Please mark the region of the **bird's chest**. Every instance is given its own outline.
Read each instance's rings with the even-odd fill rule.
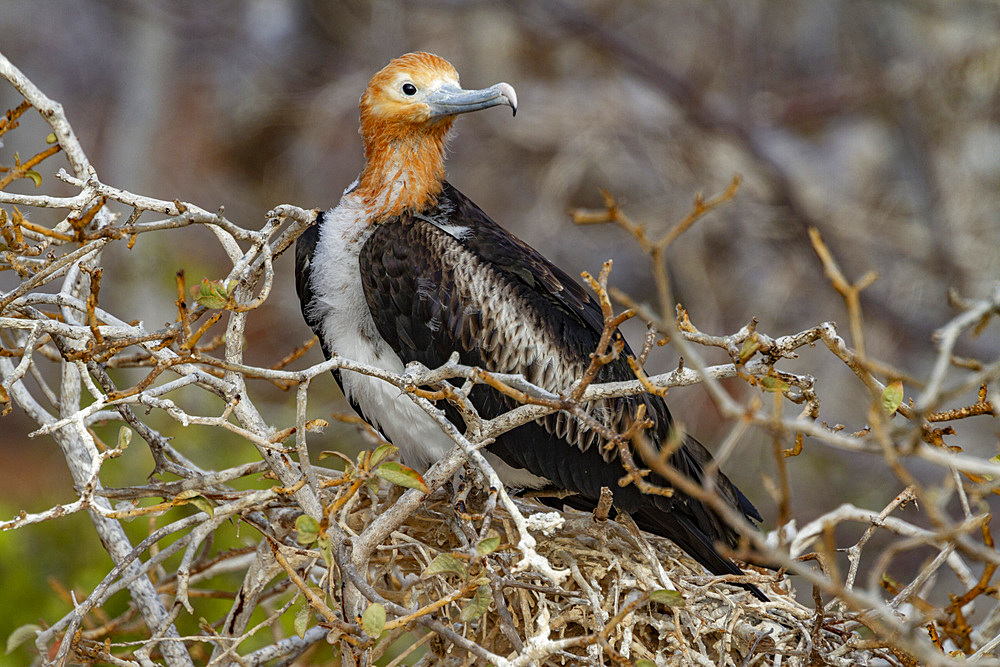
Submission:
[[[362,249],[374,230],[350,210],[340,206],[325,217],[314,257],[311,284],[314,296],[312,308],[321,323],[320,334],[327,349],[347,359],[395,373],[404,373],[405,362],[380,335],[373,320],[363,289],[359,257]],[[392,384],[357,372],[341,371],[340,378],[344,394],[369,421],[400,449],[406,462],[420,468],[426,468],[447,453],[453,444],[430,417]]]
[[[320,230],[320,236],[314,255],[311,282],[314,298],[312,307],[323,323],[321,334],[338,354],[368,364],[388,347],[379,335],[370,314],[364,294],[361,280],[359,258],[361,250],[373,231],[373,227],[364,221],[359,211],[341,206],[327,214]]]

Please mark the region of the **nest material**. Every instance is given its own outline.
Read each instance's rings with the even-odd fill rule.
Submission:
[[[384,597],[410,608],[422,607],[456,593],[476,578],[489,582],[492,598],[484,614],[464,623],[460,617],[475,595],[470,592],[434,612],[439,619],[450,620],[452,629],[495,654],[514,659],[534,651],[537,665],[634,664],[645,659],[657,665],[862,665],[878,655],[890,664],[899,664],[888,650],[856,652],[853,647],[859,636],[849,630],[858,625],[849,614],[826,614],[818,621],[816,609],[797,603],[789,581],[774,575],[747,571],[751,581],[767,593],[770,601],[764,604],[723,577],[712,576],[666,539],[639,532],[627,515],[611,521],[598,521],[590,514],[572,511],[558,513],[562,524],[549,535],[534,533],[537,551],[556,569],[566,571],[566,579],[556,584],[531,568],[522,568],[516,527],[502,508],[494,510],[492,524],[501,537],[500,549],[482,558],[468,556],[475,551],[473,521],[454,511],[451,500],[439,492],[378,548],[368,567],[369,580]],[[480,660],[438,637],[428,637],[421,664],[468,665]],[[441,554],[452,554],[468,568],[465,575],[451,571],[427,576],[424,571]],[[372,516],[372,507],[366,501],[349,513],[346,526],[358,532]],[[409,631],[419,640],[428,632],[413,623],[382,640],[385,647]],[[650,592],[675,589],[680,598],[666,603],[648,600]],[[525,517],[552,511],[530,501],[517,501]],[[524,642],[519,652],[512,642],[511,633]],[[505,601],[506,613],[498,612],[497,600]]]

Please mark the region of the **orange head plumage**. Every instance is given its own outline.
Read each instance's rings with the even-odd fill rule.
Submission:
[[[444,158],[446,139],[457,114],[508,104],[516,113],[516,94],[509,84],[499,83],[482,90],[462,90],[456,70],[449,62],[433,54],[418,52],[399,56],[373,76],[360,101],[360,133],[363,138],[366,162],[357,190],[375,221],[409,210],[418,211],[434,202],[441,189],[444,176]]]

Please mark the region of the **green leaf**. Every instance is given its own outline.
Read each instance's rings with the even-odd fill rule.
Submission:
[[[451,553],[441,553],[433,559],[433,560],[424,571],[421,576],[424,577],[451,572],[455,573],[465,579],[468,575],[468,571],[466,566],[461,560]]]
[[[235,286],[235,281],[231,281],[224,283],[220,280],[210,281],[204,277],[195,296],[196,303],[211,309],[222,309],[228,304],[231,293]]]
[[[211,517],[214,518],[214,507],[207,498],[199,495],[189,500],[189,503],[193,505],[197,508]]]
[[[304,639],[304,636],[312,616],[312,611],[308,603],[304,603],[301,608],[299,608],[295,615],[293,625],[294,630],[300,639]]]
[[[487,555],[497,550],[500,544],[500,535],[485,538],[478,543],[476,548],[478,553],[483,556]]]
[[[384,444],[375,449],[371,456],[370,462],[370,466],[374,468],[384,461],[389,456],[397,452],[398,448],[390,444]]]
[[[182,492],[173,498],[172,502],[176,504],[191,504],[200,510],[206,513],[211,517],[214,517],[214,508],[208,500],[195,489],[189,489]]]
[[[322,460],[326,458],[339,458],[345,461],[348,466],[354,467],[354,462],[342,453],[342,452],[330,450],[322,450],[318,456],[318,460]]]
[[[123,450],[127,448],[131,441],[132,437],[132,430],[126,426],[122,426],[119,431],[117,449]]]
[[[760,347],[756,334],[745,340],[739,353],[739,359],[740,363],[744,363],[752,357]]]
[[[881,407],[884,413],[888,416],[893,415],[900,406],[904,396],[902,381],[898,380],[887,385],[883,391],[881,397]]]
[[[378,493],[379,487],[379,480],[374,477],[366,479],[365,484],[368,489],[374,493]]]
[[[390,461],[381,465],[374,471],[376,475],[389,482],[403,487],[417,489],[428,495],[430,491],[421,475],[415,470],[398,462]]]
[[[27,170],[24,174],[26,178],[29,178],[34,184],[36,188],[41,186],[42,182],[42,177],[37,171],[33,170]]]
[[[307,545],[312,543],[317,540],[319,536],[320,528],[318,521],[314,518],[308,515],[302,514],[296,520],[296,528],[298,532],[297,540],[300,544]]]
[[[484,614],[487,610],[490,604],[492,597],[492,589],[487,585],[482,585],[477,588],[475,595],[471,601],[462,608],[459,617],[459,621],[466,622],[474,620]]]
[[[10,654],[22,644],[35,638],[38,632],[43,630],[42,626],[35,624],[26,624],[17,628],[8,636],[6,644],[6,654]]]
[[[649,600],[672,607],[683,607],[685,602],[681,594],[677,591],[663,589],[652,591],[649,595]]]
[[[49,133],[44,141],[48,144],[53,144],[57,143],[58,140],[55,134],[56,133]]]
[[[378,603],[373,603],[367,608],[362,617],[362,628],[369,637],[378,638],[382,633],[386,619],[386,613],[384,607]]]
[[[789,384],[775,377],[767,376],[760,379],[760,383],[764,390],[770,392],[783,392],[789,389]]]
[[[327,567],[332,567],[333,562],[331,542],[329,535],[324,535],[318,538],[317,543],[322,558]]]

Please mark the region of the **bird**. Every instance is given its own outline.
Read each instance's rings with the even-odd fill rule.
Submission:
[[[321,212],[296,242],[296,286],[305,320],[317,335],[326,358],[335,355],[399,374],[413,361],[435,369],[457,353],[460,363],[497,373],[517,374],[546,391],[564,390],[584,374],[605,327],[601,307],[580,284],[523,241],[501,227],[445,178],[445,151],[452,127],[458,115],[503,105],[517,113],[517,97],[513,86],[502,82],[483,89],[462,89],[455,67],[437,55],[418,51],[397,57],[373,75],[359,102],[364,168],[333,208]],[[670,496],[642,493],[634,484],[618,485],[625,472],[617,450],[606,447],[598,432],[564,412],[556,412],[500,435],[484,451],[504,485],[509,489],[571,492],[559,501],[575,509],[593,510],[604,486],[613,490],[614,509],[627,511],[641,529],[668,538],[715,575],[740,575],[744,573],[715,546],[737,547],[739,534],[708,505],[675,489]],[[451,450],[453,443],[434,420],[392,384],[359,372],[337,369],[333,375],[356,412],[399,450],[403,463],[424,471]],[[668,443],[674,424],[663,397],[646,394],[593,402],[586,407],[590,415],[614,431],[623,432],[641,405],[654,425],[647,431],[655,447]],[[697,440],[687,434],[668,460],[670,465],[696,483],[702,483],[711,455]],[[515,400],[482,383],[472,389],[468,397],[482,418],[491,419],[517,406]],[[715,491],[751,525],[762,520],[758,510],[724,474],[717,473]],[[596,382],[635,380],[625,357],[634,356],[625,342],[621,354],[598,370]],[[668,489],[668,481],[653,472],[645,480]],[[755,598],[768,600],[756,586],[741,583]],[[453,409],[451,419],[461,426],[460,415]]]

